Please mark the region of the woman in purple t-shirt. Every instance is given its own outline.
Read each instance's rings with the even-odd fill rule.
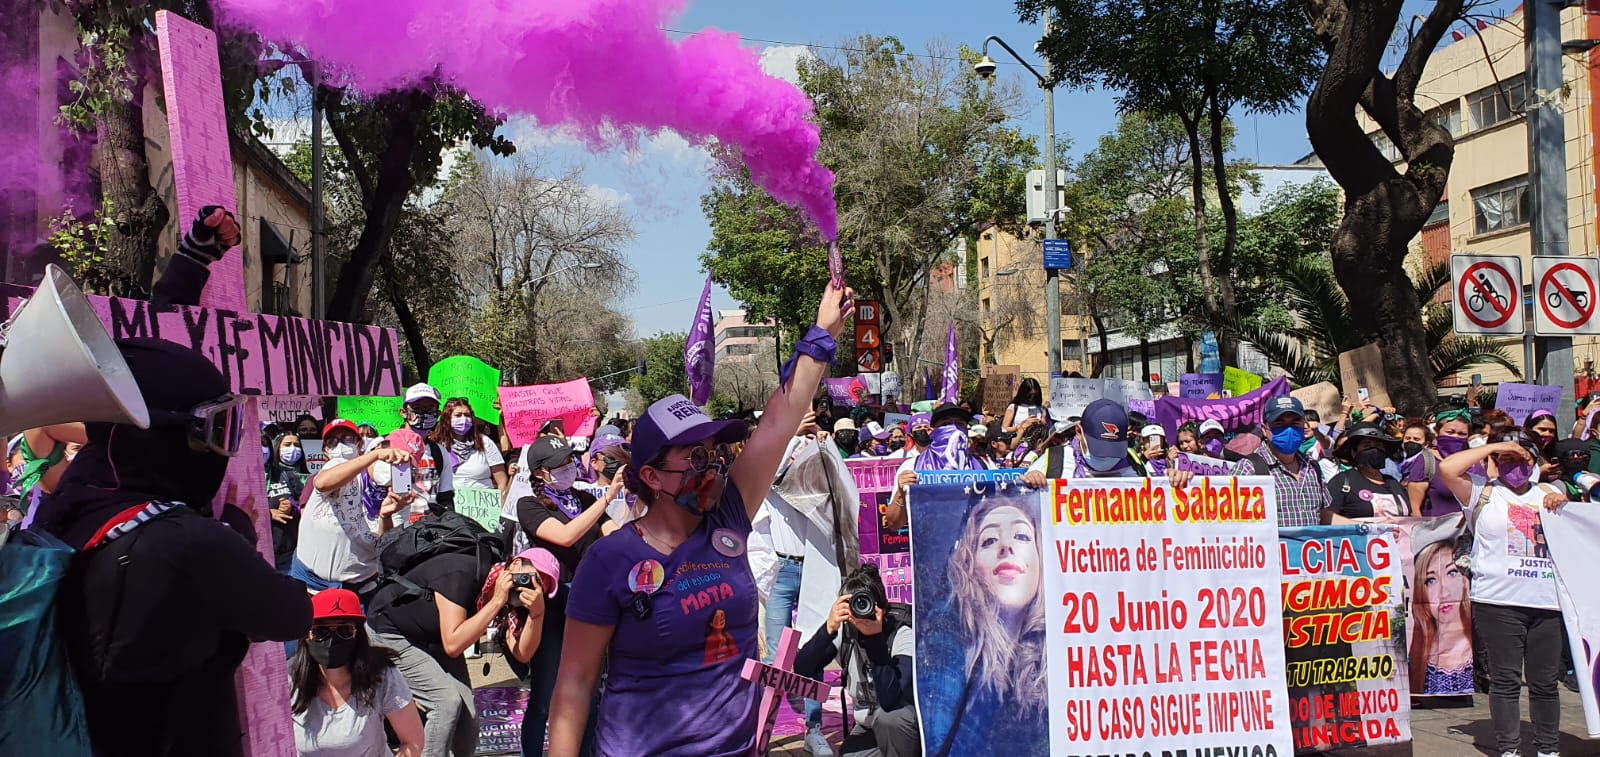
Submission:
[[[740,677],[745,659],[758,659],[757,624],[758,598],[745,547],[754,513],[768,494],[783,454],[809,407],[851,309],[848,291],[829,286],[823,295],[816,324],[796,346],[796,355],[780,372],[780,388],[767,403],[760,426],[751,434],[742,421],[714,422],[680,394],[658,400],[636,423],[632,437],[632,461],[622,472],[644,513],[625,527],[593,544],[580,564],[570,592],[563,653],[550,720],[550,752],[553,757],[576,757],[603,661],[608,671],[598,716],[596,753],[600,755],[711,757],[749,754],[756,740],[759,691]],[[730,447],[749,436],[736,460]]]

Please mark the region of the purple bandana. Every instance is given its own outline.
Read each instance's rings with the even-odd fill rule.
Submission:
[[[954,470],[981,469],[982,465],[970,455],[970,444],[964,428],[958,425],[941,426],[933,430],[931,440],[927,448],[917,459],[913,467],[917,470]]]
[[[574,493],[570,490],[563,492],[547,485],[543,489],[544,494],[569,518],[577,518],[583,511],[582,503]]]

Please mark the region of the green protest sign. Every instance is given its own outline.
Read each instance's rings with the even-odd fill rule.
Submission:
[[[1223,373],[1223,389],[1230,393],[1230,397],[1241,397],[1261,387],[1264,382],[1263,377],[1231,366],[1226,366]]]
[[[497,426],[501,424],[501,413],[496,407],[501,375],[499,370],[472,356],[456,355],[435,363],[428,372],[428,383],[436,389],[444,400],[462,396],[468,400],[477,418]]]
[[[399,428],[402,422],[401,411],[403,399],[399,397],[342,396],[336,399],[336,417],[350,421],[358,425],[368,424],[374,427],[382,436]]]
[[[454,510],[474,520],[492,533],[498,533],[500,529],[500,517],[502,508],[501,493],[498,489],[482,487],[456,487],[455,492]]]

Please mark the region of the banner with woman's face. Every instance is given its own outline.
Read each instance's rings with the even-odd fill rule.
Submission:
[[[1471,588],[1470,559],[1472,542],[1464,520],[1458,513],[1434,518],[1402,518],[1395,521],[1409,598],[1407,628],[1411,693],[1418,696],[1455,696],[1473,694],[1474,685],[1470,592]]]

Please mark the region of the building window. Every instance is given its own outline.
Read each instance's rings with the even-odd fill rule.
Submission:
[[[984,317],[987,318],[991,315],[991,300],[988,298],[983,298],[982,303],[982,312]]]
[[[988,256],[980,257],[980,277],[987,280],[990,276],[990,264]]]
[[[1460,136],[1462,132],[1462,114],[1459,100],[1444,104],[1425,113],[1425,116],[1447,130],[1452,137]]]
[[[1370,139],[1384,157],[1391,162],[1397,162],[1403,158],[1397,146],[1381,131],[1381,130],[1369,134]]]
[[[1529,223],[1530,216],[1527,193],[1527,177],[1523,176],[1476,189],[1471,192],[1475,221],[1475,233],[1480,234],[1511,228]]]
[[[1479,130],[1512,120],[1524,110],[1526,98],[1526,86],[1523,76],[1519,75],[1500,83],[1494,84],[1467,95],[1467,106],[1471,129]]]
[[[1428,218],[1424,225],[1429,226],[1438,223],[1447,222],[1449,219],[1449,200],[1440,200]]]

